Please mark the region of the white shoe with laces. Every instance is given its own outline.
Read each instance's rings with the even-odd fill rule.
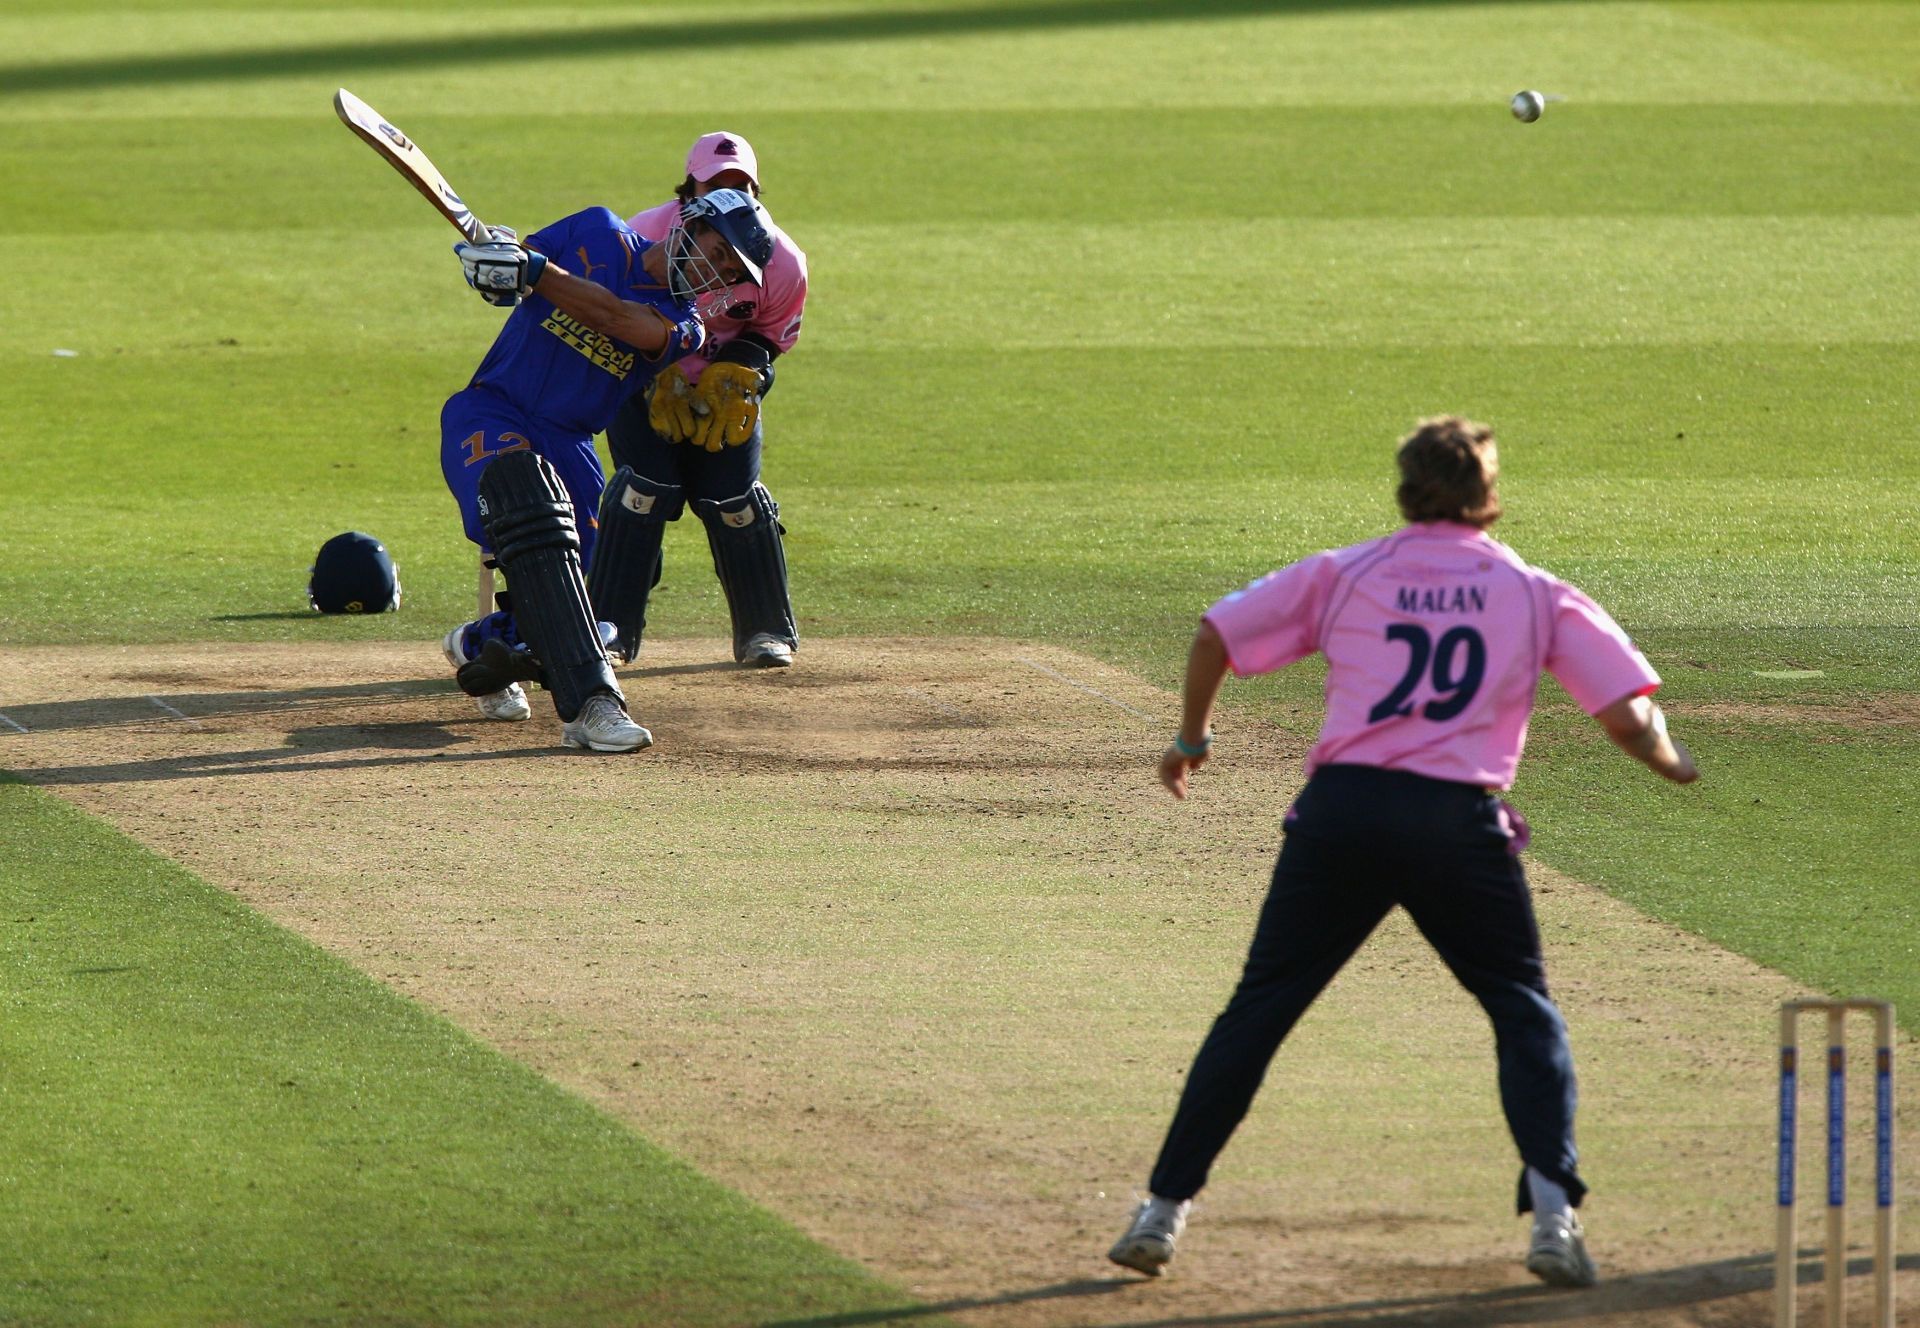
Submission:
[[[491,720],[514,722],[529,720],[532,712],[530,703],[522,687],[516,682],[499,691],[474,698],[482,717]]]
[[[1538,1218],[1533,1224],[1531,1241],[1525,1267],[1549,1286],[1578,1288],[1594,1286],[1598,1280],[1596,1266],[1587,1251],[1582,1228],[1577,1216],[1570,1211]]]
[[[608,752],[625,752],[649,747],[653,740],[650,731],[631,720],[619,701],[612,695],[602,692],[589,697],[574,720],[563,725],[562,742],[566,747]]]
[[[485,719],[511,722],[524,721],[530,718],[532,710],[523,688],[517,683],[511,683],[503,689],[474,698],[479,711]],[[443,639],[443,652],[449,663],[457,670],[468,661],[463,648],[464,631],[469,624],[463,623],[453,628]]]
[[[1139,1205],[1127,1230],[1107,1255],[1112,1262],[1152,1277],[1162,1276],[1175,1251],[1175,1243],[1183,1230],[1191,1207],[1192,1200],[1176,1201],[1151,1196]]]
[[[757,633],[747,640],[738,662],[746,667],[769,668],[788,668],[793,664],[793,647],[785,640],[770,633]]]

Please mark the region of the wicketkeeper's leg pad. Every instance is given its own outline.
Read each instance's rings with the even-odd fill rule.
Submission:
[[[518,630],[543,668],[544,679],[563,723],[575,719],[586,699],[599,691],[622,697],[595,623],[580,568],[575,513],[566,487],[550,463],[531,451],[508,452],[488,463],[479,483],[480,511],[493,553],[508,581]]]
[[[621,660],[632,660],[639,651],[650,593],[660,580],[662,568],[661,553],[665,524],[680,517],[686,504],[681,486],[652,480],[623,465],[605,487],[599,513],[599,531],[586,584],[596,618],[614,624],[617,633],[614,649]]]
[[[694,499],[693,507],[705,525],[717,573],[728,602],[732,623],[736,661],[744,658],[747,641],[764,632],[795,647],[799,641],[792,612],[777,504],[758,480],[745,495],[725,500]]]

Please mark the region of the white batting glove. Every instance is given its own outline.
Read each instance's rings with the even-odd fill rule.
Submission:
[[[460,259],[467,283],[484,296],[501,293],[522,296],[530,293],[546,264],[545,256],[528,251],[516,243],[508,241],[491,241],[482,244],[456,243],[453,250]]]

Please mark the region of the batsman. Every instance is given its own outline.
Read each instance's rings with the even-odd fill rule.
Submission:
[[[466,534],[507,577],[500,610],[451,630],[442,644],[460,685],[490,719],[525,720],[532,713],[521,683],[540,680],[552,695],[566,747],[626,752],[651,745],[651,733],[631,719],[586,590],[582,568],[591,564],[604,477],[592,442],[624,402],[673,362],[700,349],[707,335],[699,312],[702,298],[759,283],[772,250],[771,220],[750,194],[724,189],[688,202],[660,243],[648,242],[605,207],[580,211],[534,233],[523,242],[496,227],[492,241],[455,245],[468,282],[490,303],[513,309],[469,385],[448,400],[440,416],[443,475],[460,508]]]

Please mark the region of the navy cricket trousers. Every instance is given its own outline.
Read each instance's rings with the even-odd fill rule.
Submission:
[[[1565,1188],[1576,1205],[1584,1193],[1574,1143],[1575,1079],[1565,1023],[1548,994],[1539,935],[1514,833],[1500,799],[1480,788],[1364,765],[1327,765],[1315,772],[1287,816],[1285,837],[1240,983],[1198,1052],[1149,1184],[1154,1195],[1179,1201],[1202,1189],[1215,1159],[1245,1115],[1280,1044],[1306,1009],[1395,905],[1403,906],[1461,983],[1481,1002],[1494,1028],[1502,1108],[1523,1161]],[[1532,1206],[1522,1171],[1518,1205],[1522,1213]]]

